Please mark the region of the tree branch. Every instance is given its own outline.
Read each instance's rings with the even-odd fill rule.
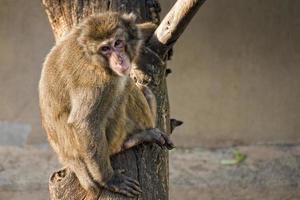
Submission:
[[[154,33],[152,37],[149,42],[149,47],[156,52],[161,58],[165,59],[167,53],[173,46],[177,40],[184,31],[186,27],[189,23],[195,14],[201,6],[206,0],[178,0],[175,4],[165,17]]]

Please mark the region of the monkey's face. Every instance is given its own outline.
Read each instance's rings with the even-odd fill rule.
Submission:
[[[106,68],[110,70],[115,74],[119,76],[125,76],[129,74],[131,69],[131,63],[135,57],[137,57],[141,43],[140,34],[138,29],[133,18],[129,17],[125,15],[120,15],[116,13],[109,13],[92,17],[87,20],[81,27],[81,33],[78,39],[79,42],[85,51],[86,55],[90,57],[93,64]]]
[[[98,47],[97,51],[99,55],[104,57],[112,71],[116,73],[117,75],[121,76],[128,75],[131,69],[131,61],[126,50],[127,46],[127,42],[126,38],[122,32],[122,29],[116,31],[116,34],[115,34],[110,38],[102,42]]]

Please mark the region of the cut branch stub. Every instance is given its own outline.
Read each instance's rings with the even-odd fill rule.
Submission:
[[[172,47],[180,36],[182,34],[194,15],[205,1],[206,0],[178,0],[162,21],[156,30],[149,42],[150,46],[149,47],[155,51],[165,60],[167,53]]]
[[[76,173],[71,172],[68,168],[63,168],[53,173],[50,178],[49,183],[50,199],[57,200],[62,199],[62,200],[66,198],[68,196],[70,200],[73,199],[84,199],[86,195],[86,191],[82,188],[75,174]]]
[[[171,118],[173,119],[170,119],[170,120],[171,134],[175,128],[182,125],[183,123],[184,122],[176,119]]]

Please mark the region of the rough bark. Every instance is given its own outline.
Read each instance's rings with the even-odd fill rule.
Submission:
[[[138,17],[138,22],[147,21],[151,21],[158,24],[160,20],[159,19],[160,6],[157,0],[63,0],[43,0],[43,5],[46,11],[56,40],[58,40],[74,26],[79,23],[82,19],[92,14],[106,11],[131,12],[135,13]],[[117,155],[112,158],[112,164],[115,169],[125,169],[127,175],[137,179],[140,183],[143,193],[135,199],[154,200],[168,200],[168,154],[166,150],[160,148],[156,145],[140,145],[140,146]],[[152,45],[148,43],[142,51],[139,68],[133,70],[132,76],[136,81],[149,86],[153,91],[156,97],[158,106],[157,121],[158,127],[167,133],[171,132],[169,112],[169,104],[166,80],[166,66],[164,54],[166,43],[170,48],[168,37],[163,37],[165,42],[156,42],[161,41],[159,36],[163,32],[164,28],[160,26],[155,35],[151,40]],[[74,173],[67,168],[52,173],[49,182],[50,198],[53,200],[85,199],[86,193],[79,183]],[[174,34],[169,35],[171,41],[175,41],[183,31],[186,25],[180,19],[188,23],[192,16],[189,11],[193,13],[200,7],[196,0],[180,0],[178,1],[192,6],[184,6],[185,12],[173,12],[173,15],[179,14],[186,15],[180,17],[172,25],[183,26]],[[127,199],[126,197],[104,190],[103,191],[100,198],[101,200],[116,199]],[[174,26],[171,30],[177,30]],[[173,38],[175,34],[175,40]]]

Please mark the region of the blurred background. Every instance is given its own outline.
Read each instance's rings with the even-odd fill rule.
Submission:
[[[183,126],[175,130],[173,136],[178,146],[220,146],[237,143],[243,144],[269,142],[270,143],[299,141],[300,121],[300,66],[300,36],[300,1],[294,0],[253,0],[249,1],[241,0],[210,0],[205,3],[174,48],[174,56],[168,65],[174,72],[168,77],[169,95],[171,103],[171,116],[185,121]],[[54,44],[54,38],[46,15],[39,0],[0,0],[0,11],[0,109],[0,120],[28,125],[31,129],[26,143],[31,144],[45,143],[46,139],[44,132],[41,127],[39,115],[37,87],[42,64],[45,56]],[[175,1],[164,1],[160,2],[163,10],[162,15],[169,10]]]
[[[196,148],[200,147],[221,148],[239,145],[278,144],[297,144],[300,140],[300,55],[300,0],[250,0],[208,0],[201,8],[175,46],[173,58],[168,64],[173,73],[168,76],[169,97],[171,106],[171,117],[184,121],[184,125],[176,129],[172,136],[177,146],[183,148]],[[43,61],[46,55],[54,44],[54,38],[46,15],[39,0],[0,0],[0,145],[10,145],[14,146],[31,145],[42,146],[47,142],[45,134],[41,127],[39,112],[37,87]],[[175,0],[161,0],[162,16],[171,8]],[[0,187],[1,183],[1,168],[0,164]]]

